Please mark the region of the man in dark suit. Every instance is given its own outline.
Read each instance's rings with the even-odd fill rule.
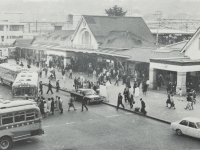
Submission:
[[[118,111],[119,105],[122,105],[123,109],[124,107],[124,106],[122,102],[123,96],[122,98],[121,93],[119,93],[118,98],[117,109]]]
[[[56,85],[56,92],[59,92],[60,87],[59,82],[59,80],[57,80]]]
[[[78,80],[75,76],[74,83],[75,90],[78,89]]]
[[[41,80],[39,84],[39,90],[40,88],[39,93],[40,91],[42,96],[43,92],[43,85]]]
[[[88,109],[86,105],[87,101],[88,100],[84,97],[83,96],[82,103],[82,110],[83,112],[83,107],[87,108],[85,109],[88,110]]]
[[[47,95],[50,90],[52,94],[53,94],[51,82],[49,81],[47,93]]]
[[[142,98],[140,98],[141,104],[141,113],[147,114],[145,113],[147,113],[145,109],[146,106],[144,100],[143,102]]]

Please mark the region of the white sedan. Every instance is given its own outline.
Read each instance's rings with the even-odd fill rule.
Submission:
[[[180,121],[175,122],[171,123],[171,129],[175,131],[176,131],[177,135],[181,135],[183,134],[198,138],[200,138],[200,119],[192,117],[186,117],[188,118],[184,118]]]

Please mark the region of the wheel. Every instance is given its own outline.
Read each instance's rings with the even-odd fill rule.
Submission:
[[[180,135],[178,136],[182,135],[182,131],[179,129],[176,130],[177,135]]]
[[[12,142],[10,138],[8,137],[2,137],[0,140],[0,149],[2,150],[6,150],[10,149],[10,148],[12,144]]]

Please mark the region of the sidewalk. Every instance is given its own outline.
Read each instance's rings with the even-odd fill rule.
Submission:
[[[183,101],[180,101],[178,96],[174,96],[174,100],[176,108],[177,109],[171,108],[166,107],[167,94],[163,92],[151,91],[147,91],[147,95],[143,95],[141,89],[140,91],[140,96],[135,98],[135,103],[133,108],[131,110],[129,104],[124,102],[124,99],[123,101],[125,108],[126,109],[133,112],[135,107],[141,107],[140,98],[143,98],[146,104],[146,107],[147,115],[150,116],[161,119],[171,122],[179,120],[185,117],[198,117],[200,113],[200,104],[198,100],[198,94],[197,97],[197,101],[195,105],[194,106],[194,110],[185,110],[184,107],[185,109],[187,103],[186,101],[186,97],[183,97]],[[109,96],[108,102],[105,103],[115,106],[117,105],[117,97],[119,92],[123,93],[124,87],[126,86],[122,85],[122,81],[119,81],[119,86],[114,86],[114,80],[112,80],[112,83],[107,91]],[[73,73],[73,79],[66,78],[66,84],[64,85],[61,72],[56,71],[56,78],[60,81],[60,85],[61,89],[74,90],[73,83],[74,85],[74,77],[79,77],[81,73],[75,72],[77,73]],[[48,78],[45,78],[44,72],[43,72],[41,80],[44,84],[49,82]],[[89,77],[85,74],[83,74],[84,78],[92,80],[92,77]],[[36,70],[39,69],[35,66],[31,66],[31,70]],[[7,62],[11,63],[15,63],[15,61],[11,59]],[[26,62],[27,61],[23,60],[24,66],[26,66]],[[131,88],[129,92],[133,92],[133,88]],[[55,82],[53,84],[55,87]]]

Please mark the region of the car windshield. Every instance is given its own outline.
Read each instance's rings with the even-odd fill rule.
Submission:
[[[200,122],[198,122],[196,123],[198,130],[200,127]]]
[[[93,90],[86,90],[82,92],[86,95],[94,95],[95,93],[95,91]]]

